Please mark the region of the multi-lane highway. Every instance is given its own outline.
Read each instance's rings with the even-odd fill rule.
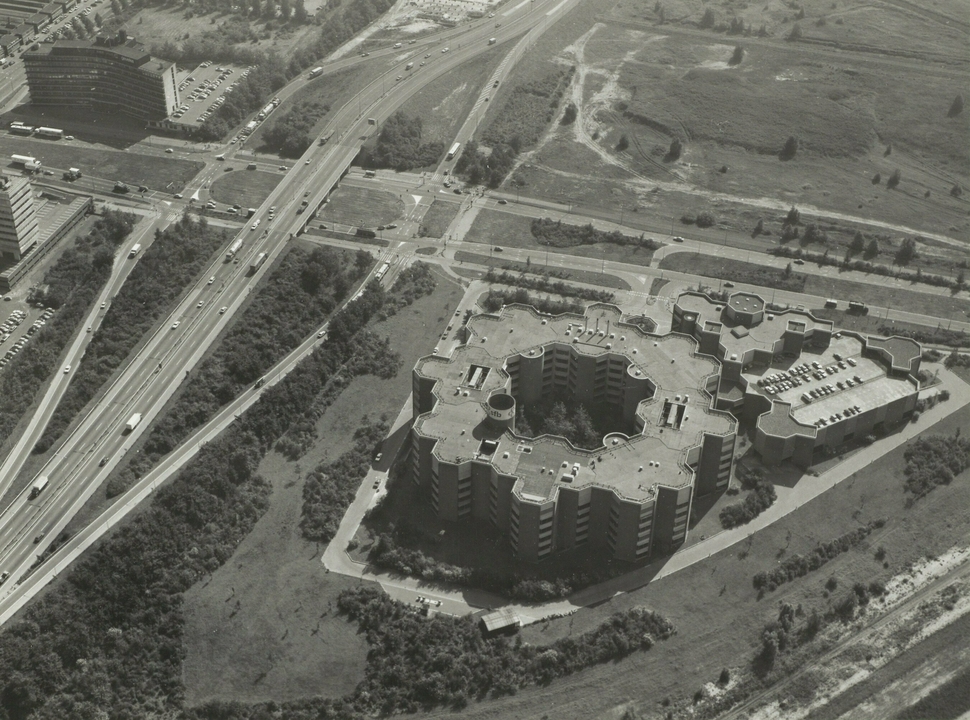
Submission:
[[[304,198],[313,209],[321,204],[360,150],[361,143],[379,129],[380,123],[421,87],[488,49],[490,36],[501,43],[528,31],[533,40],[576,4],[578,0],[542,0],[507,11],[514,21],[499,24],[489,17],[449,34],[450,49],[408,75],[406,81],[395,82],[392,70],[363,88],[352,101],[336,112],[323,134],[331,137],[324,147],[314,143],[238,234],[245,244],[233,262],[217,258],[197,286],[190,289],[170,316],[166,318],[60,446],[39,474],[51,479],[46,489],[32,500],[25,489],[0,516],[0,572],[9,572],[11,577],[0,590],[0,601],[9,593],[50,538],[59,533],[141,435],[228,322],[257,281],[311,213],[295,213]],[[60,378],[32,424],[33,433],[41,432],[65,378]],[[13,476],[22,465],[33,444],[27,437],[6,460]],[[256,274],[249,273],[249,263],[259,252],[268,252],[269,260]],[[124,433],[125,422],[136,411],[144,418],[132,433]],[[416,52],[417,46],[409,46],[401,58]],[[275,220],[270,220],[269,208],[275,208]],[[120,275],[110,286],[115,287],[122,281]],[[74,345],[74,352],[80,352],[82,343]]]

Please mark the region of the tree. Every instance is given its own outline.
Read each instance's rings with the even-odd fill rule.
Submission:
[[[876,257],[879,252],[879,248],[877,240],[874,238],[872,238],[865,249],[864,258],[870,260]]]
[[[964,100],[962,94],[958,94],[954,99],[949,109],[947,116],[952,118],[957,116],[962,112],[964,104]]]
[[[796,155],[798,148],[798,140],[793,136],[789,136],[784,145],[780,154],[780,158],[783,160],[790,160]]]
[[[740,64],[743,60],[745,52],[744,48],[740,45],[736,45],[733,52],[732,56],[728,62],[729,66],[736,66]]]
[[[906,265],[917,256],[915,240],[911,238],[905,238],[897,251],[894,258],[897,265]]]
[[[849,246],[849,249],[852,254],[862,253],[865,248],[865,237],[861,231],[862,230],[857,230]]]
[[[796,23],[793,27],[788,36],[787,35],[787,40],[792,41],[796,41],[800,40],[802,36],[802,32],[800,26]]]
[[[569,102],[566,106],[562,117],[560,121],[560,125],[568,125],[573,123],[576,119],[578,111],[575,103]]]
[[[626,135],[627,134],[623,134],[619,140],[615,148],[617,152],[622,152],[626,150],[629,146],[629,141]]]
[[[680,140],[675,137],[671,142],[667,153],[664,160],[668,162],[672,162],[678,160],[682,154],[683,146]]]
[[[877,185],[880,184],[881,180],[881,174],[877,172],[873,177],[871,181],[873,185]]]
[[[897,168],[890,177],[887,181],[887,189],[895,189],[898,185],[901,179],[901,171]]]
[[[103,20],[102,16],[98,13],[95,13],[94,17],[94,21],[97,26],[100,27],[103,25]]]
[[[708,8],[703,15],[698,25],[699,28],[704,29],[714,28],[716,20],[713,9]]]
[[[760,217],[752,233],[752,237],[756,237],[761,234],[764,230],[764,219]]]
[[[818,224],[813,222],[807,225],[803,234],[803,241],[805,244],[818,242],[823,243],[827,242],[827,236],[825,232],[821,230]]]
[[[293,20],[301,24],[305,23],[308,17],[307,11],[305,7],[304,0],[293,0]]]
[[[784,272],[784,276],[786,279],[790,278],[793,272],[793,266],[791,262],[789,262],[786,266]]]
[[[792,206],[789,211],[782,225],[793,226],[799,224],[800,220],[800,211],[794,206]]]

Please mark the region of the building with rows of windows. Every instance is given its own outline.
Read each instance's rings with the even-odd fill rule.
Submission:
[[[697,342],[687,335],[652,336],[624,320],[616,306],[595,303],[584,314],[545,315],[528,306],[507,306],[498,314],[476,315],[467,322],[467,343],[448,356],[423,357],[413,369],[413,414],[411,458],[414,482],[426,490],[440,519],[458,522],[471,517],[486,520],[507,535],[518,557],[537,562],[557,551],[586,545],[604,550],[617,559],[636,562],[654,551],[668,552],[684,542],[693,496],[725,489],[729,481],[737,422],[729,413],[712,408],[719,377],[719,362],[696,354]],[[513,432],[516,410],[558,391],[584,404],[609,403],[632,431],[607,435],[600,448],[578,449],[561,437],[525,438]]]
[[[100,37],[92,41],[60,41],[40,44],[36,50],[29,50],[23,56],[32,105],[43,106],[89,107],[121,113],[137,119],[149,121],[164,119],[179,107],[179,99],[174,63],[154,58],[140,45],[120,31],[118,36],[110,38]]]

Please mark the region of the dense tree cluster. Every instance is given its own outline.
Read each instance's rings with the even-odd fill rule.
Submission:
[[[616,230],[607,232],[595,229],[591,223],[583,226],[570,224],[548,218],[536,218],[531,222],[530,229],[532,234],[540,244],[561,248],[604,243],[635,246],[649,250],[656,250],[661,246],[654,240],[645,238],[642,234],[638,237],[625,235]]]
[[[46,272],[41,287],[30,295],[31,302],[58,310],[44,327],[33,335],[30,341],[7,365],[0,377],[0,438],[6,439],[31,405],[39,388],[58,367],[62,353],[110,276],[116,250],[133,228],[136,216],[106,209],[86,235],[77,237],[73,245],[66,248]]]
[[[35,452],[45,452],[59,437],[77,414],[121,365],[133,347],[142,340],[147,332],[181,295],[186,285],[197,276],[226,238],[225,231],[209,227],[204,220],[194,220],[186,215],[165,229],[156,231],[155,241],[146,250],[111,303],[99,328],[94,334],[66,392],[63,396],[35,448]]]
[[[379,284],[371,283],[366,292],[334,317],[330,339],[260,397],[256,404],[217,439],[204,446],[170,484],[158,490],[152,503],[62,576],[62,582],[26,610],[23,620],[8,625],[0,637],[0,705],[5,717],[51,719],[69,718],[176,716],[183,711],[181,593],[223,564],[266,509],[269,486],[255,471],[261,458],[295,419],[308,410],[331,374],[345,362],[352,350],[351,341],[370,319],[382,296]]]
[[[593,665],[621,658],[639,650],[645,650],[674,634],[674,628],[666,619],[644,608],[635,608],[615,615],[596,628],[579,636],[563,638],[548,646],[534,646],[505,638],[485,639],[475,621],[467,616],[458,618],[440,615],[425,619],[414,609],[387,597],[381,590],[369,586],[341,592],[338,609],[357,623],[372,647],[364,680],[355,692],[356,709],[371,714],[387,715],[446,705],[461,708],[473,699],[514,693],[520,688],[546,683]]]
[[[407,171],[436,164],[445,152],[444,144],[439,141],[422,143],[422,120],[418,117],[408,117],[402,111],[398,111],[384,122],[373,149],[363,151],[360,161],[361,166],[376,168],[391,168],[398,171]]]
[[[121,492],[151,468],[158,459],[170,452],[194,429],[212,417],[220,408],[233,400],[321,325],[373,263],[372,257],[364,251],[354,253],[327,248],[305,249],[293,246],[271,270],[270,281],[260,285],[255,297],[215,349],[200,365],[165,415],[152,428],[140,453],[125,469],[110,480],[107,489],[109,498]]]
[[[370,469],[372,458],[389,430],[388,424],[383,421],[362,426],[355,431],[352,448],[332,462],[321,464],[307,475],[303,490],[303,502],[300,526],[303,536],[307,539],[328,543],[336,533],[341,519],[352,501],[361,482]]]
[[[311,133],[317,122],[329,112],[330,105],[317,100],[306,99],[299,101],[285,114],[275,119],[273,123],[264,133],[262,137],[265,146],[288,158],[299,158],[315,140]]]
[[[498,312],[503,306],[516,303],[530,305],[540,312],[555,315],[566,313],[584,314],[586,305],[582,303],[556,300],[549,297],[543,298],[531,295],[525,288],[511,289],[502,289],[492,288],[480,302],[487,312]]]
[[[476,140],[469,140],[455,167],[455,173],[463,177],[472,185],[484,184],[491,188],[497,188],[502,182],[513,166],[516,158],[522,147],[521,140],[517,137],[513,137],[509,141],[492,145],[489,152],[483,152]]]
[[[577,297],[584,300],[599,302],[613,302],[615,296],[612,292],[595,290],[566,284],[560,280],[552,280],[544,275],[534,275],[523,272],[516,274],[505,271],[500,273],[490,267],[484,278],[488,282],[504,285],[516,286],[543,292],[554,293],[563,297]]]
[[[794,580],[820,568],[829,561],[859,544],[874,530],[883,527],[885,521],[877,520],[848,532],[833,540],[817,545],[806,557],[796,554],[785,560],[777,567],[768,572],[762,571],[753,576],[753,584],[756,589],[774,590],[780,585]]]
[[[622,413],[615,412],[616,408],[605,404],[595,408],[595,419],[587,407],[564,394],[552,394],[543,398],[538,402],[522,406],[516,417],[516,433],[526,437],[536,437],[546,434],[564,437],[577,447],[592,450],[602,446],[602,439],[606,433],[617,431],[622,432],[632,430],[621,421],[616,420],[622,417]]]
[[[904,456],[906,463],[904,472],[906,476],[905,489],[917,498],[925,496],[939,485],[948,484],[960,473],[970,466],[970,440],[957,434],[951,436],[937,435],[923,436],[907,447]]]
[[[399,273],[389,294],[387,305],[395,305],[399,307],[409,306],[419,298],[431,294],[437,285],[429,264],[424,262],[414,262]]]
[[[754,482],[753,488],[741,502],[728,505],[721,510],[719,517],[722,527],[728,529],[748,523],[772,505],[777,497],[774,487],[768,480],[759,479]]]

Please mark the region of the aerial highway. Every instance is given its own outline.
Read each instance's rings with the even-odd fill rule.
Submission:
[[[490,36],[500,44],[528,31],[536,38],[576,4],[577,0],[542,0],[505,11],[515,21],[497,23],[489,17],[472,24],[454,36],[462,38],[457,45],[437,53],[434,61],[396,81],[392,69],[363,88],[351,102],[335,112],[323,135],[332,138],[325,146],[314,143],[236,236],[243,241],[242,248],[230,262],[217,256],[195,287],[189,289],[171,315],[159,323],[149,339],[60,445],[38,475],[50,478],[47,487],[32,499],[27,488],[0,514],[0,572],[10,572],[10,579],[0,589],[0,600],[9,593],[53,537],[62,530],[134,444],[216,338],[289,239],[299,232],[310,213],[296,214],[296,209],[305,197],[312,209],[320,206],[358,153],[362,142],[379,129],[379,124],[420,88],[487,49]],[[11,468],[21,468],[34,443],[20,442],[7,461]],[[249,262],[260,252],[268,253],[268,261],[254,275],[249,272]],[[143,419],[131,432],[125,432],[125,423],[137,411]],[[35,432],[43,431],[43,417],[32,424]],[[275,206],[275,220],[270,220],[268,211]]]

